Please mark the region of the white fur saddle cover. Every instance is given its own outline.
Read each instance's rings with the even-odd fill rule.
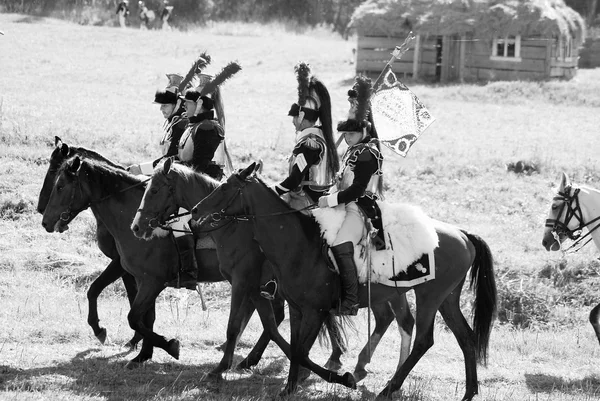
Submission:
[[[361,241],[355,248],[355,259],[358,271],[359,283],[366,283],[368,270],[367,245],[371,253],[371,282],[392,286],[403,287],[410,287],[435,278],[435,262],[433,258],[433,252],[438,245],[439,239],[432,220],[418,207],[404,203],[389,203],[382,201],[377,203],[381,209],[386,248],[377,252],[368,237],[365,228]],[[342,225],[346,213],[344,204],[333,208],[316,209],[312,212],[321,229],[322,236],[331,247]],[[428,263],[423,261],[424,255],[429,257]],[[416,279],[414,273],[418,275]]]

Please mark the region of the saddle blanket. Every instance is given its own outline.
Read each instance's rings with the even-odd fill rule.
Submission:
[[[196,237],[196,248],[194,249],[216,249],[216,245],[214,241],[210,235],[202,235],[204,236]]]
[[[384,235],[385,239],[385,249],[376,251],[365,229],[361,240],[354,250],[359,279],[359,283],[366,283],[369,269],[371,282],[396,287],[411,287],[435,278],[435,270],[434,251],[440,242],[432,220],[418,207],[404,203],[388,203],[380,200],[378,204],[381,210]],[[345,205],[339,205],[333,208],[316,209],[312,212],[320,227],[325,241],[331,246],[340,230],[346,214]],[[371,260],[371,267],[368,266],[369,255]]]

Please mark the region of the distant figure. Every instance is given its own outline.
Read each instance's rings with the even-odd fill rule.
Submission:
[[[126,21],[129,14],[129,0],[122,0],[118,5],[116,12],[118,16],[119,24],[121,28],[126,28]]]
[[[169,5],[169,1],[168,0],[164,0],[163,5],[163,9],[161,13],[162,29],[165,30],[171,30],[171,27],[168,21],[172,13],[174,7]]]
[[[154,11],[148,9],[145,4],[144,1],[139,1],[138,3],[140,11],[139,17],[141,22],[140,27],[140,29],[149,29],[154,21],[155,19],[155,15]]]

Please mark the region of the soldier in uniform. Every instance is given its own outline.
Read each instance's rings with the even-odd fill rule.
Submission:
[[[169,23],[169,19],[172,13],[173,7],[174,6],[170,6],[168,0],[164,0],[163,3],[163,8],[161,12],[162,29],[165,30],[170,30],[171,28]]]
[[[339,160],[333,138],[330,97],[328,90],[323,83],[311,74],[310,66],[305,63],[300,63],[294,67],[298,84],[298,102],[292,105],[288,114],[292,119],[296,132],[295,144],[289,159],[289,174],[283,181],[271,187],[279,196],[283,195],[285,200],[295,209],[300,209],[316,203],[333,184],[334,177],[339,168]]]
[[[223,127],[215,117],[214,107],[215,103],[213,99],[221,84],[240,70],[242,68],[236,63],[230,63],[214,78],[205,74],[200,74],[200,83],[198,87],[186,91],[185,95],[179,95],[180,99],[184,101],[184,105],[189,121],[186,128],[179,141],[178,148],[178,159],[198,172],[204,173],[220,181],[224,175],[223,167],[213,160],[218,147],[224,141],[225,135]],[[197,271],[195,266],[182,264],[178,281],[178,285],[188,288],[196,285]]]
[[[376,130],[369,116],[369,100],[372,89],[370,79],[359,75],[355,82],[354,88],[348,92],[351,106],[348,119],[339,123],[337,129],[344,137],[348,148],[342,159],[342,168],[336,191],[319,199],[318,204],[320,208],[333,207],[341,204],[345,205],[346,214],[345,219],[332,246],[332,250],[340,271],[343,293],[343,299],[340,305],[339,313],[345,315],[356,315],[358,310],[358,287],[357,268],[354,261],[354,248],[361,239],[365,224],[365,216],[372,219],[379,219],[376,201],[381,195],[382,182],[381,178],[383,158],[380,151]]]
[[[117,8],[116,13],[118,16],[119,24],[121,28],[125,28],[126,26],[126,20],[129,14],[129,0],[124,0],[119,3]]]

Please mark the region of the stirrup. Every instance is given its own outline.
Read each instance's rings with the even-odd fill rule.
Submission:
[[[275,295],[277,291],[277,283],[274,279],[269,281],[265,284],[261,286],[260,287],[260,294],[262,297],[267,299],[271,301],[275,299]]]

